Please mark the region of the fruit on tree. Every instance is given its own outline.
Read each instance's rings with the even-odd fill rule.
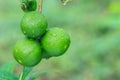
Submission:
[[[63,29],[59,28],[53,28],[49,30],[48,30],[44,36],[42,38],[41,43],[42,47],[45,52],[45,54],[49,55],[50,56],[59,56],[65,53],[68,48],[70,44],[70,38],[68,34],[69,33],[66,33]]]
[[[14,57],[18,63],[22,64],[24,66],[34,66],[40,62],[42,57],[41,47],[40,46],[38,42],[30,39],[25,38],[25,39],[18,41],[14,47],[14,54],[13,52]]]
[[[21,21],[21,27],[22,31],[24,34],[25,35],[30,38],[37,38],[43,35],[45,32],[48,24],[47,21],[42,13],[35,12],[33,11],[34,12],[29,12],[24,15]]]

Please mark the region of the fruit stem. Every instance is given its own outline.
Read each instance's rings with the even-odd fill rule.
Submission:
[[[24,80],[22,79],[23,75],[23,70],[22,73],[20,75],[19,80]]]
[[[39,1],[38,12],[42,12],[42,6],[43,0],[41,0]]]
[[[20,75],[19,80],[26,80],[27,75],[30,73],[33,68],[34,67],[28,67],[24,66],[22,73]]]

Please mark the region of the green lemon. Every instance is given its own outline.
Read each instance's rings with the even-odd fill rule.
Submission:
[[[33,40],[30,40],[26,38],[25,39],[18,41],[14,47],[14,52],[13,50],[14,54],[13,52],[14,57],[18,63],[19,63],[25,66],[34,66],[40,62],[42,58],[41,48],[40,47],[39,43]]]
[[[21,8],[24,12],[35,11],[37,7],[37,4],[36,0],[22,0],[21,3]]]
[[[23,17],[21,21],[21,27],[22,31],[27,37],[32,38],[37,38],[44,34],[46,30],[47,26],[47,21],[44,16],[45,15],[40,14],[42,13],[34,12],[30,12],[26,13]]]
[[[48,30],[44,36],[43,36],[41,41],[42,47],[45,52],[46,55],[47,53],[47,56],[59,56],[65,53],[65,52],[68,48],[70,44],[70,38],[68,34],[62,29],[58,28],[51,28],[53,29]]]

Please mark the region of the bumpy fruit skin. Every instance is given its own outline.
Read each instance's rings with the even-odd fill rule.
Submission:
[[[28,66],[34,66],[40,62],[42,58],[41,48],[40,47],[39,43],[33,40],[30,40],[26,38],[25,39],[18,41],[14,47],[14,49],[13,53],[14,57],[18,63],[22,64],[22,65],[30,67]]]
[[[48,30],[44,36],[43,36],[41,41],[42,47],[45,52],[45,54],[49,55],[50,56],[59,56],[65,53],[65,52],[68,48],[70,44],[70,38],[68,34],[62,29],[58,28],[53,28],[49,30]]]
[[[37,4],[36,0],[22,0],[21,3],[21,8],[24,12],[35,11],[37,7]]]
[[[45,18],[41,13],[35,12],[29,12],[27,13],[23,16],[23,17],[21,21],[21,27],[22,31],[24,34],[25,35],[30,38],[37,38],[44,34],[46,30],[48,24],[46,19]]]

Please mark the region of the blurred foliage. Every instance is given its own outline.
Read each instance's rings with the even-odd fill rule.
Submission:
[[[65,55],[61,56],[58,58],[52,58],[48,60],[43,60],[40,64],[35,67],[36,69],[32,71],[34,72],[38,70],[55,69],[60,70],[59,72],[55,72],[47,73],[43,75],[40,76],[41,80],[120,80],[120,1],[118,0],[74,0],[65,6],[62,5],[60,0],[44,0],[43,7],[43,13],[46,17],[48,21],[49,25],[49,27],[61,27],[63,28],[70,34],[71,38],[71,45]],[[0,65],[1,65],[9,61],[14,60],[12,54],[12,50],[13,46],[17,40],[24,36],[23,35],[20,29],[20,21],[23,15],[24,14],[20,8],[18,0],[0,0]],[[19,71],[21,71],[21,67],[19,67],[17,71],[15,69],[15,73],[19,75]]]
[[[15,67],[15,63],[11,61],[5,64],[0,67],[0,80],[18,80],[18,77],[15,75],[13,73]]]

